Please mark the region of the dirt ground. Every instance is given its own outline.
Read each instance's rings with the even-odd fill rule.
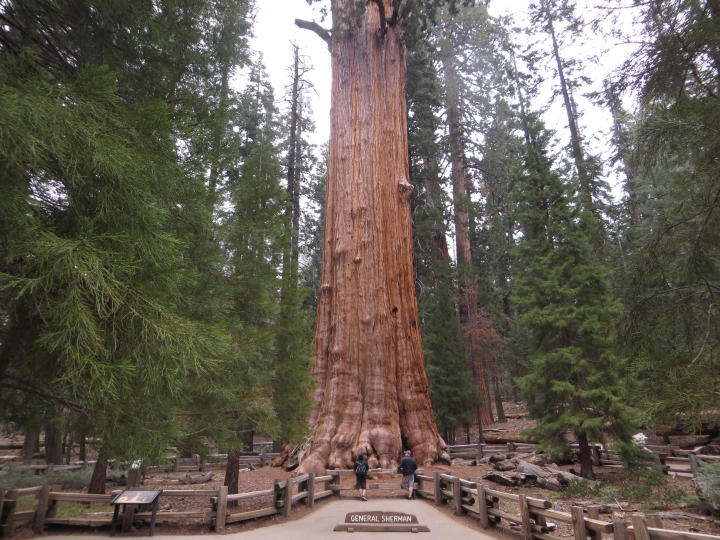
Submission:
[[[572,504],[590,505],[598,503],[601,507],[601,519],[611,521],[614,514],[628,516],[635,512],[660,513],[664,528],[720,535],[720,520],[695,513],[678,495],[683,493],[689,496],[695,495],[692,480],[683,478],[669,478],[668,485],[678,500],[662,501],[649,511],[647,499],[631,499],[597,500],[591,495],[572,494],[533,488],[510,488],[483,481],[488,488],[511,493],[519,493],[556,502],[559,510],[568,512]],[[224,481],[224,469],[214,469],[214,479],[202,484],[187,484],[184,473],[161,472],[149,474],[144,479],[143,488],[184,489],[217,489]],[[506,403],[507,421],[487,426],[485,434],[488,439],[516,436],[532,426],[521,404]],[[293,474],[277,467],[266,467],[240,473],[239,492],[244,493],[270,489],[276,479],[287,479]],[[494,468],[489,464],[448,466],[439,464],[424,468],[424,474],[431,476],[438,471],[472,481],[479,481]],[[400,476],[368,477],[368,498],[401,497],[405,494],[399,487]],[[205,496],[161,499],[161,509],[178,511],[209,510],[209,500]],[[208,534],[212,532],[208,525],[196,524],[158,524],[158,534]],[[267,526],[286,521],[283,517],[277,515],[229,525],[224,533],[230,534]],[[596,475],[603,484],[622,486],[630,481],[621,469],[595,467]],[[268,496],[263,500],[244,501],[231,512],[252,510],[272,505],[272,496]],[[80,537],[93,532],[87,528],[72,529],[64,527],[54,529],[45,534],[65,533]],[[303,518],[311,511],[301,504],[292,512],[292,520]],[[570,538],[574,535],[571,527],[559,524],[556,534]],[[372,489],[373,484],[397,483],[397,489]],[[131,531],[130,536],[147,536],[147,525]],[[480,530],[478,521],[470,517],[455,517]],[[342,475],[342,485],[354,484],[354,475]],[[353,498],[359,496],[355,490],[342,491],[342,497]],[[22,529],[18,538],[28,538],[33,536],[28,529]],[[455,444],[464,444],[466,433],[456,437]],[[452,515],[452,510],[444,504],[440,510]],[[323,506],[329,499],[317,502],[315,506]],[[477,440],[475,434],[470,433],[471,441]],[[116,488],[108,484],[108,492]],[[566,465],[560,467],[567,470],[572,466]]]

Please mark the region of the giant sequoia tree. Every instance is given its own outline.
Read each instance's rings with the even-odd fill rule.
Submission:
[[[369,3],[352,0],[332,0],[333,29],[331,35],[314,24],[314,29],[327,40],[332,54],[332,90],[331,129],[322,271],[315,339],[316,408],[311,418],[312,433],[299,470],[309,471],[348,466],[359,452],[370,456],[370,466],[391,467],[404,446],[413,450],[420,462],[435,461],[444,446],[435,426],[424,369],[414,285],[412,246],[405,93],[406,51],[402,32],[408,4],[381,0]]]

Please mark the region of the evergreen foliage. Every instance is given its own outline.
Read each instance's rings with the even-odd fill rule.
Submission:
[[[697,431],[717,402],[717,389],[720,384],[717,349],[720,338],[717,297],[720,286],[720,224],[718,220],[719,194],[720,119],[719,82],[720,10],[714,3],[658,1],[638,8],[647,38],[639,52],[623,68],[627,80],[637,79],[642,105],[633,134],[637,217],[625,231],[623,239],[628,248],[624,283],[627,315],[624,319],[622,343],[632,360],[628,383],[628,399],[644,410],[648,421],[678,424]]]
[[[574,433],[582,445],[589,440],[600,440],[608,430],[621,442],[629,439],[631,426],[629,411],[619,400],[619,361],[613,350],[613,324],[621,306],[611,296],[608,276],[591,249],[588,228],[571,190],[552,169],[547,153],[548,135],[536,120],[529,118],[526,122],[530,143],[526,150],[526,170],[516,181],[517,218],[522,236],[516,249],[513,299],[519,314],[517,322],[525,336],[524,347],[530,361],[529,373],[520,379],[521,390],[528,401],[530,415],[537,420],[537,427],[531,431],[548,451],[559,453],[567,450],[566,431]],[[583,462],[583,476],[592,476],[592,470],[587,471]]]
[[[443,183],[436,164],[441,150],[437,140],[438,112],[441,102],[441,87],[432,60],[428,33],[415,23],[408,30],[408,60],[407,91],[409,110],[409,146],[411,166],[411,180],[416,188],[413,200],[413,229],[419,315],[423,339],[423,350],[431,400],[438,428],[446,441],[453,443],[457,426],[472,424],[472,402],[477,398],[465,352],[457,312],[457,297],[449,292],[457,290],[457,283],[449,256],[445,237],[447,230],[446,207],[448,202],[443,192]]]
[[[108,5],[107,19],[95,17],[92,6],[77,1],[60,10],[52,3],[40,1],[32,3],[4,3],[2,12],[9,22],[2,30],[1,101],[3,190],[0,230],[2,237],[2,378],[5,389],[86,415],[103,441],[104,451],[121,458],[162,452],[174,430],[171,411],[185,380],[212,370],[225,341],[213,328],[187,315],[183,287],[194,278],[182,265],[185,242],[175,234],[174,225],[187,192],[183,173],[176,161],[173,112],[161,95],[167,90],[158,79],[148,79],[153,69],[162,69],[167,59],[154,57],[148,50],[147,22],[125,12],[119,4]],[[128,15],[125,29],[138,35],[115,48],[111,16]],[[153,31],[170,22],[168,12],[151,17]],[[175,77],[182,80],[187,66],[181,59],[172,59]],[[138,78],[144,78],[144,86],[136,86]]]

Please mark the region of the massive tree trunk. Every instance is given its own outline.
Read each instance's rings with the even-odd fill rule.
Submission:
[[[445,446],[436,429],[428,393],[419,328],[412,255],[410,193],[405,98],[405,51],[401,24],[389,24],[394,19],[389,1],[377,1],[364,7],[353,0],[333,0],[331,129],[322,273],[316,328],[314,374],[317,386],[314,396],[317,406],[311,418],[312,434],[299,470],[305,472],[348,467],[359,452],[370,456],[370,466],[394,467],[403,448],[411,449],[420,463],[434,462]],[[381,17],[378,4],[385,10]]]
[[[442,61],[446,80],[446,103],[453,188],[453,204],[455,213],[456,251],[459,287],[458,294],[458,311],[473,379],[482,400],[477,406],[475,412],[480,440],[482,440],[482,426],[492,423],[491,398],[487,382],[487,376],[480,334],[483,324],[478,307],[478,290],[477,279],[472,269],[472,254],[470,240],[469,217],[468,207],[470,203],[469,192],[469,179],[467,175],[460,123],[460,100],[458,84],[459,78],[452,51],[445,51]]]

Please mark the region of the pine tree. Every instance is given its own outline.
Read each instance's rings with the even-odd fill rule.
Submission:
[[[52,2],[5,2],[1,9],[5,23],[0,31],[2,115],[2,165],[4,176],[0,230],[3,245],[2,276],[2,352],[0,366],[4,390],[52,404],[72,412],[101,443],[92,490],[103,490],[105,459],[158,456],[177,435],[176,413],[187,383],[214,372],[228,342],[221,329],[196,315],[198,273],[193,241],[184,236],[188,220],[197,217],[195,199],[206,200],[202,176],[191,177],[181,165],[176,144],[206,79],[195,74],[210,72],[215,14],[241,13],[246,4],[179,2],[171,10],[141,2],[105,2],[101,8],[82,1],[65,3],[61,10]]]
[[[620,307],[611,294],[607,272],[594,256],[588,239],[591,231],[581,213],[586,212],[573,197],[573,192],[553,170],[547,155],[548,135],[536,119],[525,118],[528,143],[526,151],[525,171],[516,182],[517,218],[522,236],[516,250],[513,298],[519,313],[518,326],[526,336],[524,345],[531,371],[519,380],[531,416],[538,424],[531,432],[546,450],[559,453],[567,450],[566,432],[573,432],[579,444],[582,477],[593,478],[589,443],[610,430],[619,441],[629,440],[629,412],[619,399],[618,360],[613,349],[613,326]]]
[[[539,4],[531,4],[531,23],[541,29],[548,36],[552,51],[550,55],[555,63],[555,71],[566,114],[570,139],[569,149],[576,171],[581,203],[587,212],[583,218],[597,221],[590,230],[593,244],[597,250],[605,243],[600,203],[599,199],[606,187],[599,177],[601,172],[599,161],[588,153],[579,122],[580,114],[575,97],[576,90],[586,82],[586,78],[577,73],[579,66],[577,60],[563,57],[561,52],[568,37],[576,38],[581,35],[583,20],[577,15],[575,2],[564,0],[540,0]],[[560,23],[564,23],[564,28],[560,28]]]
[[[273,403],[280,425],[279,440],[283,443],[299,444],[307,434],[307,419],[310,413],[311,380],[309,370],[312,336],[310,332],[312,315],[302,307],[307,293],[299,285],[300,196],[307,171],[310,148],[303,136],[306,128],[310,127],[310,121],[305,115],[303,95],[309,89],[304,77],[309,70],[301,57],[299,49],[295,44],[291,76],[289,102],[290,108],[288,122],[289,130],[287,138],[286,178],[287,201],[285,211],[282,262],[282,277],[280,297],[280,309],[275,331],[277,344],[273,384]]]
[[[645,411],[648,423],[663,422],[684,426],[688,430],[698,429],[717,401],[718,371],[717,347],[720,340],[717,297],[720,290],[718,219],[720,192],[718,188],[720,146],[718,140],[720,109],[720,6],[715,2],[666,1],[660,0],[645,4],[637,3],[636,13],[643,26],[644,39],[640,48],[623,68],[624,81],[633,81],[640,97],[640,108],[634,133],[635,187],[638,197],[638,223],[627,231],[628,267],[625,294],[627,314],[623,327],[624,344],[631,360],[628,397]]]

